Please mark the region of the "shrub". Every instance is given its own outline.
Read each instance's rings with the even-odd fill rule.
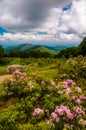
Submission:
[[[77,56],[79,57],[73,58],[68,59],[64,65],[59,68],[59,72],[61,76],[59,77],[64,78],[66,79],[69,78],[73,79],[77,81],[79,78],[79,81],[81,77],[82,78],[86,79],[86,57],[81,56]]]

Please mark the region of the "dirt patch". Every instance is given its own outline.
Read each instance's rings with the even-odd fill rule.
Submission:
[[[5,79],[9,79],[12,78],[12,75],[2,75],[4,76],[0,76],[0,83],[2,83]]]

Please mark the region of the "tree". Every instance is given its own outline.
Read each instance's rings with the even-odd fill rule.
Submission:
[[[78,47],[78,54],[85,56],[86,54],[86,37],[85,37]]]
[[[10,57],[19,57],[19,51],[15,50],[12,50],[9,54]]]
[[[0,58],[3,56],[4,52],[4,48],[0,45]]]

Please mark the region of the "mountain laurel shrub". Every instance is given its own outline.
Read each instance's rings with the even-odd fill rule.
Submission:
[[[26,74],[19,72],[21,71],[16,70],[13,74],[13,78],[8,80],[3,83],[3,85],[4,89],[2,93],[3,98],[5,98],[5,100],[9,100],[9,98],[18,98],[18,102],[12,105],[7,107],[5,112],[1,111],[3,112],[0,115],[0,126],[1,130],[11,130],[9,129],[16,130],[85,130],[86,124],[86,106],[85,108],[86,97],[85,93],[72,79],[68,79],[63,81],[58,81],[58,85],[54,80],[49,81],[51,82],[47,84],[44,80],[40,85],[38,82],[30,80],[27,76]],[[75,59],[73,62],[74,66],[76,64]]]
[[[73,79],[77,81],[78,79],[82,78],[86,79],[86,57],[80,56],[79,56],[75,58],[71,58],[67,60],[65,64],[64,64],[59,68],[59,72],[61,76],[59,77],[67,79],[68,78]]]

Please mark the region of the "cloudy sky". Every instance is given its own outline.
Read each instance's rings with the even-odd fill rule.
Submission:
[[[0,43],[23,43],[27,42],[32,43],[49,43],[47,44],[54,43],[61,43],[59,44],[66,43],[80,43],[80,42],[85,35],[86,37],[86,0],[0,0]]]

